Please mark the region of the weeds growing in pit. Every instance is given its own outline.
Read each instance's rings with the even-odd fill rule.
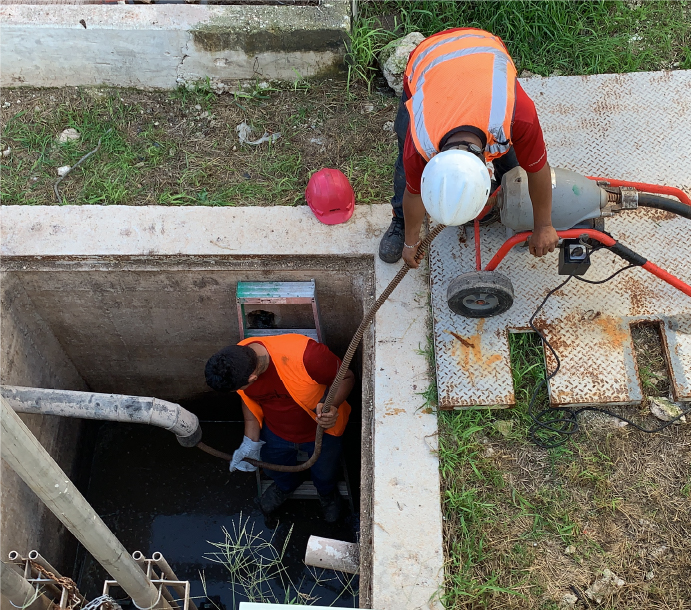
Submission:
[[[292,531],[292,526],[281,546],[275,542],[276,530],[269,535],[261,528],[256,526],[250,517],[243,517],[241,513],[238,522],[233,524],[232,532],[223,527],[224,540],[220,542],[208,542],[217,550],[204,556],[210,561],[221,565],[226,569],[233,598],[233,608],[237,608],[242,600],[253,603],[314,605],[320,603],[317,588],[327,586],[338,593],[330,605],[335,605],[342,597],[353,597],[353,603],[357,604],[357,590],[353,587],[357,577],[346,573],[314,568],[309,568],[310,582],[304,577],[296,583],[290,578],[285,564],[286,552]],[[206,579],[202,573],[202,585],[207,595]]]

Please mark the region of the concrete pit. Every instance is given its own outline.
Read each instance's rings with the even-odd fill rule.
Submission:
[[[144,395],[182,403],[200,415],[206,443],[232,453],[243,434],[239,406],[208,391],[202,374],[205,361],[215,350],[239,340],[235,294],[237,281],[316,280],[325,344],[342,356],[364,312],[399,269],[375,258],[376,245],[391,212],[385,206],[359,207],[350,223],[333,227],[319,224],[306,208],[188,208],[62,207],[3,207],[2,244],[2,384]],[[361,384],[351,395],[355,413],[347,430],[346,452],[355,499],[355,512],[334,529],[325,526],[315,500],[293,500],[279,519],[296,523],[286,562],[294,580],[304,576],[301,561],[308,533],[353,541],[359,526],[361,552],[360,603],[363,607],[398,608],[403,595],[426,608],[442,579],[441,525],[435,415],[419,410],[428,380],[425,358],[418,349],[427,343],[428,304],[424,275],[410,273],[379,313],[352,365]],[[210,593],[232,608],[222,592],[224,575],[201,557],[212,549],[206,541],[222,542],[222,525],[231,532],[241,513],[266,529],[253,502],[257,486],[253,475],[228,474],[225,463],[198,450],[181,448],[171,433],[147,426],[22,416],[72,479],[79,480],[89,500],[130,552],[162,552],[181,577],[196,581],[194,595],[201,595],[198,570],[206,569]],[[80,578],[85,593],[97,593],[105,576],[91,558],[82,555],[74,569],[75,543],[32,493],[3,465],[3,547],[26,552],[34,547],[66,573]],[[274,310],[278,327],[309,327],[310,311],[263,305],[262,310]],[[288,528],[282,524],[275,532],[280,544]],[[324,601],[337,594],[327,588],[319,593]],[[359,503],[357,499],[358,466],[361,470]],[[340,599],[352,607],[353,598]]]

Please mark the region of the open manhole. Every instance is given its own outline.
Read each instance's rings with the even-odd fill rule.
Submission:
[[[309,257],[171,257],[121,258],[108,257],[84,259],[26,259],[4,263],[2,329],[6,350],[2,378],[19,385],[157,397],[182,404],[201,418],[205,443],[231,454],[244,436],[238,396],[210,393],[204,379],[204,363],[220,348],[239,341],[235,292],[238,281],[316,281],[325,344],[342,357],[372,294],[373,270],[370,259]],[[344,454],[351,485],[354,507],[335,526],[324,523],[317,500],[290,500],[271,523],[264,520],[256,504],[257,484],[254,473],[227,473],[227,463],[195,449],[182,448],[170,432],[148,426],[73,420],[59,442],[66,447],[58,458],[67,472],[81,472],[82,492],[129,551],[162,552],[180,578],[190,580],[198,606],[206,594],[229,610],[250,597],[244,588],[229,584],[228,569],[208,556],[220,551],[209,543],[228,543],[224,529],[235,544],[271,542],[280,553],[285,545],[283,584],[275,573],[263,594],[280,596],[288,578],[295,586],[292,594],[318,598],[325,605],[357,606],[358,582],[304,567],[304,552],[309,534],[356,542],[368,509],[360,511],[360,472],[370,472],[369,439],[360,435],[372,428],[364,404],[371,404],[372,386],[368,353],[373,337],[367,335],[352,364],[358,380],[349,400],[353,410],[344,438]],[[53,559],[77,578],[81,590],[89,599],[99,595],[107,575],[88,554],[63,547],[65,557]],[[303,328],[310,313],[297,306],[260,306],[248,318],[255,328],[280,323],[281,328]],[[36,527],[41,515],[28,515],[15,527]]]

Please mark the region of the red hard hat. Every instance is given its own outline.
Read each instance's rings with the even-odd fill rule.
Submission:
[[[324,168],[312,175],[308,183],[305,194],[306,201],[318,220],[325,224],[331,225],[345,222],[353,215],[355,198],[353,189],[347,178],[340,170]]]

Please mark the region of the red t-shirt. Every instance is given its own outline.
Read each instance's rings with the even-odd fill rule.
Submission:
[[[263,408],[264,424],[277,435],[287,441],[297,443],[306,443],[315,441],[316,424],[306,411],[293,400],[279,376],[274,363],[270,361],[268,369],[257,378],[245,391],[248,397],[257,402]],[[310,339],[303,354],[303,362],[309,376],[317,383],[329,386],[333,383],[342,362],[325,345]],[[261,341],[255,342],[263,345]]]
[[[512,127],[512,143],[520,166],[528,172],[533,173],[539,171],[545,165],[547,158],[543,135],[534,104],[517,81],[516,92],[516,102]],[[420,194],[421,176],[427,161],[416,151],[409,126],[404,145],[403,161],[407,188],[412,194]],[[411,95],[406,81],[404,86],[407,96]]]

